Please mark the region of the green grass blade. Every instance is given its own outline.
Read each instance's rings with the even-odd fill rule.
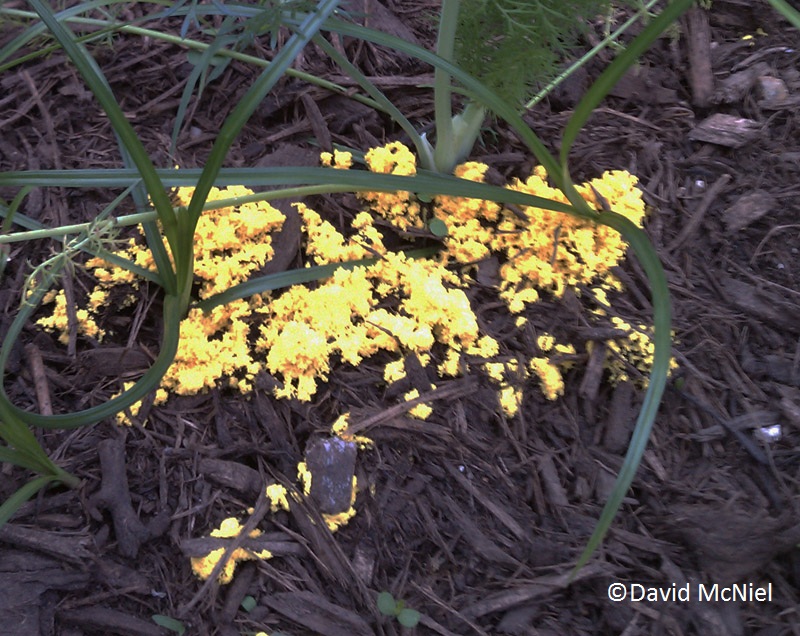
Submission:
[[[22,505],[44,488],[56,481],[60,481],[57,477],[48,475],[35,478],[28,482],[7,499],[0,507],[0,527],[6,523]]]
[[[339,269],[351,270],[357,267],[372,265],[377,262],[378,258],[371,258],[295,269],[254,278],[237,285],[197,303],[196,307],[204,311],[209,311],[214,308],[239,299],[247,298],[254,295],[291,286],[315,281],[330,277]],[[437,253],[440,249],[432,247],[405,252],[408,258],[424,258]]]
[[[32,462],[24,453],[21,453],[12,448],[0,446],[0,462],[9,463],[36,472],[40,471],[39,467],[36,462]],[[3,436],[2,432],[2,428],[4,424],[0,421],[0,436]]]
[[[586,564],[605,536],[636,474],[646,447],[668,379],[672,345],[671,336],[671,305],[666,276],[662,264],[647,235],[628,219],[620,215],[603,213],[605,224],[619,231],[631,245],[647,276],[651,290],[654,318],[654,357],[646,393],[623,463],[610,496],[604,507],[597,525],[592,534],[572,573],[573,576]]]
[[[795,27],[795,28],[800,29],[800,12],[787,3],[786,0],[768,0],[774,9],[777,11]]]
[[[241,130],[258,106],[330,15],[337,8],[338,0],[321,0],[318,5],[316,11],[308,15],[298,27],[296,32],[276,56],[270,66],[266,68],[238,103],[222,125],[197,184],[192,199],[189,204],[179,241],[180,251],[191,254],[193,247],[194,231],[209,193],[223,164],[228,151]],[[180,261],[178,276],[182,299],[188,304],[188,296],[192,281],[192,272],[186,269],[186,263]]]
[[[47,416],[29,412],[19,408],[11,403],[0,381],[0,417],[9,413],[26,424],[51,429],[73,429],[92,424],[111,416],[140,400],[159,386],[161,380],[171,364],[178,349],[182,311],[175,296],[166,296],[164,300],[163,313],[163,331],[161,347],[158,356],[150,369],[131,388],[120,395],[97,406],[73,413]],[[38,288],[24,304],[9,329],[0,348],[0,380],[4,374],[8,359],[14,343],[47,289]]]
[[[433,169],[433,159],[430,155],[429,148],[415,128],[397,107],[356,67],[352,63],[324,38],[318,35],[314,39],[315,43],[350,77],[376,102],[382,111],[388,114],[410,138],[416,149],[425,169]]]
[[[165,233],[172,246],[177,261],[180,257],[177,238],[177,221],[168,196],[147,153],[132,127],[125,117],[108,84],[91,56],[85,48],[76,42],[72,33],[65,28],[55,16],[49,6],[42,0],[30,0],[31,4],[70,58],[100,103],[121,142],[129,154],[140,174],[149,195],[159,215]],[[173,294],[177,292],[177,285],[175,275],[162,243],[160,247],[149,241],[159,273],[168,292]]]
[[[577,136],[596,108],[609,92],[631,67],[638,62],[642,55],[659,36],[693,4],[694,0],[676,0],[671,3],[654,19],[645,26],[643,30],[630,44],[601,74],[581,99],[565,128],[560,151],[560,162],[563,170],[566,170],[569,153]]]
[[[357,170],[334,170],[330,168],[286,167],[270,168],[228,168],[220,170],[215,182],[215,186],[240,185],[248,187],[262,186],[271,187],[290,184],[329,185],[331,192],[352,191],[380,191],[385,192],[410,191],[425,196],[446,195],[468,197],[531,206],[573,214],[586,218],[597,218],[596,212],[589,215],[574,211],[570,205],[488,184],[478,183],[448,175],[421,171],[415,176],[380,174]],[[120,169],[104,170],[58,171],[37,171],[0,173],[0,186],[11,185],[49,185],[64,187],[79,185],[83,187],[124,187],[140,176],[135,171]],[[171,187],[193,186],[201,173],[199,169],[157,170],[164,184]],[[69,175],[78,176],[73,180]]]

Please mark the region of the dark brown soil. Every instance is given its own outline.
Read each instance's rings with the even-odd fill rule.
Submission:
[[[0,635],[165,634],[151,615],[178,618],[190,634],[399,634],[403,629],[377,612],[376,595],[385,589],[422,613],[418,634],[637,634],[770,635],[799,633],[800,533],[800,36],[763,1],[717,0],[682,23],[680,37],[660,40],[594,115],[573,152],[575,178],[593,178],[608,169],[628,169],[639,177],[650,209],[647,228],[667,271],[674,308],[675,356],[681,365],[665,396],[643,464],[603,547],[571,583],[567,578],[599,516],[623,456],[643,393],[636,388],[586,382],[592,365],[578,364],[568,377],[566,397],[549,403],[531,383],[518,416],[506,421],[485,378],[478,374],[438,384],[443,397],[428,423],[386,413],[398,401],[381,383],[379,364],[337,368],[312,404],[276,400],[263,388],[247,400],[222,390],[152,409],[146,426],[121,430],[111,422],[71,432],[38,433],[53,458],[84,481],[80,491],[49,491],[27,504],[0,532]],[[308,440],[346,411],[375,423],[366,431],[376,447],[359,453],[356,470],[360,486],[355,519],[334,535],[324,530],[310,501],[258,524],[282,550],[272,561],[242,564],[230,586],[205,585],[193,575],[187,558],[226,516],[246,518],[267,478],[291,484]],[[0,76],[0,170],[118,166],[118,153],[109,123],[62,55],[57,53]],[[235,61],[194,102],[175,157],[166,156],[173,117],[190,67],[181,47],[119,34],[92,51],[157,165],[201,166],[224,117],[255,76],[253,68]],[[263,104],[230,154],[229,166],[301,161],[333,142],[363,149],[400,137],[390,123],[355,102],[288,79]],[[147,355],[120,367],[118,341],[94,348],[82,340],[71,353],[31,326],[6,372],[6,389],[21,407],[38,409],[31,362],[41,357],[55,413],[94,404],[118,390],[116,374],[136,372],[157,343],[158,310],[149,309],[134,349]],[[431,69],[370,46],[349,44],[348,52],[415,123],[431,122]],[[34,190],[21,211],[47,225],[88,220],[111,197],[100,190]],[[577,97],[610,57],[608,52],[525,117],[547,144],[555,148]],[[375,25],[432,46],[432,1],[369,3]],[[43,243],[12,247],[10,267],[0,285],[0,329],[5,330],[16,310],[27,263],[41,262],[56,245]],[[525,313],[532,325],[578,344],[586,341],[586,322],[579,302],[537,304]],[[499,125],[474,153],[506,176],[526,176],[534,162],[514,135]],[[649,322],[651,310],[645,278],[631,260],[620,271],[627,288],[615,307],[628,321]],[[473,298],[484,325],[512,354],[532,347],[509,336],[512,320],[485,289]],[[698,585],[770,587],[769,600],[702,601]],[[689,586],[691,598],[609,601],[609,585],[636,584],[672,593]],[[296,67],[345,84],[346,80],[311,46]],[[4,499],[29,478],[23,471],[3,469],[0,496]],[[770,101],[766,77],[782,80],[787,94]],[[343,198],[331,218],[354,212]],[[780,427],[779,439],[764,438],[766,426]],[[248,612],[240,604],[248,595],[256,602]],[[6,26],[0,45],[16,32]],[[91,284],[80,274],[72,286]]]

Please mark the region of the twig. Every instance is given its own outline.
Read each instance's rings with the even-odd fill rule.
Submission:
[[[217,562],[204,583],[194,596],[176,612],[179,618],[185,618],[206,595],[210,591],[217,591],[219,584],[219,575],[232,556],[235,550],[241,547],[245,540],[258,525],[269,510],[269,501],[266,496],[266,489],[262,488],[260,492],[254,511],[242,528],[239,534],[230,541],[222,557]]]
[[[699,227],[706,213],[710,206],[719,195],[724,187],[731,181],[731,175],[727,174],[723,174],[714,184],[710,186],[694,214],[679,234],[665,250],[669,253],[674,252],[686,242],[696,231]]]
[[[40,415],[49,416],[53,415],[52,404],[49,388],[49,386],[41,353],[36,346],[31,343],[25,346],[29,366],[35,389]]]

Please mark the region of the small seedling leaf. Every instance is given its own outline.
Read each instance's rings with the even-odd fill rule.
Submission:
[[[184,624],[178,620],[167,616],[155,614],[157,615],[152,615],[153,622],[162,627],[171,631],[176,632],[179,636],[183,636],[186,630]]]
[[[403,627],[410,628],[416,627],[420,620],[420,613],[412,609],[406,608],[398,613],[397,620]]]
[[[381,613],[387,616],[395,616],[398,614],[397,603],[391,593],[383,591],[379,594],[377,600],[377,607]]]
[[[249,613],[256,607],[257,603],[254,597],[248,595],[243,598],[241,602],[241,606],[243,610]]]
[[[438,218],[432,218],[429,223],[429,229],[432,234],[437,237],[445,237],[448,233],[447,226],[444,221]]]

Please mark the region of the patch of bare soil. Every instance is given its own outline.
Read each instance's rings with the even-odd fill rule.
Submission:
[[[434,413],[425,423],[393,410],[399,396],[384,389],[378,363],[338,369],[312,404],[273,399],[267,377],[248,400],[222,390],[143,411],[148,425],[121,430],[111,422],[72,432],[39,432],[51,456],[84,481],[80,492],[49,492],[28,504],[0,532],[0,635],[166,634],[150,619],[154,613],[182,620],[189,634],[317,634],[343,636],[400,633],[397,624],[378,614],[375,599],[385,589],[422,613],[418,634],[702,634],[706,635],[797,634],[800,575],[800,222],[800,36],[763,2],[715,0],[710,11],[694,10],[681,25],[680,38],[660,40],[593,115],[573,154],[575,178],[593,177],[608,169],[627,169],[638,176],[651,209],[647,227],[667,270],[674,306],[675,354],[681,366],[664,399],[642,467],[602,549],[572,582],[569,573],[590,534],[622,461],[643,393],[627,383],[611,388],[586,356],[568,377],[566,397],[549,403],[531,382],[518,417],[505,419],[488,382],[478,374],[438,384]],[[117,166],[118,156],[109,123],[62,55],[53,55],[0,77],[0,170]],[[127,114],[158,165],[200,166],[229,108],[254,77],[254,69],[235,61],[192,105],[176,158],[165,155],[174,113],[191,66],[177,47],[130,36],[115,36],[113,47],[97,45],[94,52]],[[206,538],[225,516],[239,516],[256,503],[267,479],[291,485],[307,446],[347,410],[376,444],[359,453],[355,469],[360,488],[355,519],[334,535],[326,530],[313,499],[273,515],[260,502],[250,519],[265,531],[255,548],[269,547],[275,558],[241,565],[231,585],[204,584],[192,575],[188,558],[231,542]],[[150,364],[158,338],[158,301],[151,290],[133,312],[109,312],[107,319],[134,339],[97,346],[82,340],[69,352],[31,327],[11,360],[6,388],[21,407],[38,409],[33,362],[44,361],[44,381],[56,413],[93,404],[118,391],[118,376],[135,374]],[[262,105],[229,158],[229,165],[308,163],[334,142],[364,149],[401,136],[384,118],[343,97],[287,79]],[[536,333],[547,331],[579,346],[596,337],[576,299],[543,303],[526,310],[530,328],[521,338],[490,288],[476,287],[471,297],[485,331],[497,338],[508,356],[533,353]],[[347,52],[414,122],[431,122],[430,69],[367,45],[350,43]],[[87,220],[108,200],[107,192],[36,190],[21,211],[48,225]],[[610,57],[608,53],[525,117],[548,144],[555,146],[577,98]],[[371,24],[432,46],[428,2],[365,2]],[[475,153],[505,176],[525,176],[533,164],[520,142],[500,125]],[[15,312],[28,262],[41,262],[51,245],[13,247],[10,272],[0,284],[0,330],[5,330]],[[614,308],[629,321],[647,322],[651,309],[644,275],[634,261],[619,271],[627,289]],[[297,67],[347,85],[347,80],[310,46]],[[329,197],[331,219],[339,224],[355,212],[354,200]],[[20,470],[3,470],[0,497],[6,498],[28,478]],[[735,583],[745,590],[768,589],[770,597],[725,600],[724,590]],[[431,379],[419,368],[407,382],[425,392]],[[629,595],[617,603],[609,599],[610,585],[622,583]],[[629,592],[647,589],[669,595],[633,600]],[[283,252],[283,269],[295,266],[296,246]],[[256,601],[248,612],[240,606],[246,596]]]

